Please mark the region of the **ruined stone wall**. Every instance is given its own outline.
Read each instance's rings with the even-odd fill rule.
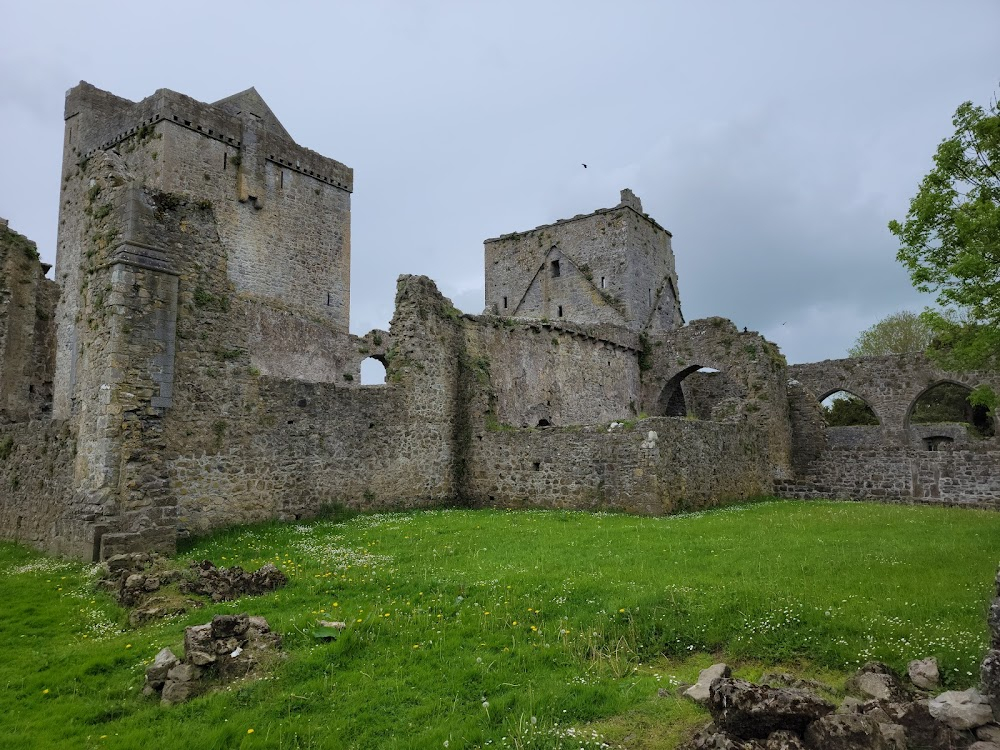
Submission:
[[[468,319],[473,323],[468,329],[472,336],[466,343],[468,362],[488,375],[490,384],[491,416],[498,424],[532,428],[540,423],[559,426],[609,423],[614,420],[634,419],[638,414],[640,383],[638,336],[626,330],[593,329],[581,325],[537,322],[529,323],[487,316]]]
[[[807,471],[795,478],[776,483],[775,490],[781,497],[865,499],[885,502],[924,503],[1000,509],[1000,473],[995,469],[1000,463],[1000,451],[988,448],[929,451],[911,447],[882,445],[876,448],[829,448],[816,460],[810,463]]]
[[[73,484],[74,441],[68,425],[61,421],[39,420],[24,423],[0,425],[0,538],[55,551],[54,531],[66,511]]]
[[[270,518],[291,519],[316,515],[325,505],[338,504],[366,510],[447,504],[457,496],[455,469],[458,371],[461,347],[461,316],[425,277],[401,277],[392,329],[371,346],[386,345],[387,384],[378,386],[290,381],[254,374],[225,373],[224,380],[240,384],[240,409],[221,410],[193,390],[191,404],[177,404],[178,412],[171,415],[168,460],[169,482],[178,500],[178,514],[182,531],[198,533],[222,526]],[[371,352],[356,351],[359,359]]]
[[[647,514],[662,514],[710,507],[769,493],[771,485],[770,465],[757,430],[750,424],[724,424],[672,418],[652,418],[608,432],[607,428],[559,428],[503,430],[477,430],[471,443],[466,490],[467,500],[476,506],[489,507],[606,510]]]
[[[612,323],[638,330],[666,331],[682,323],[670,234],[642,212],[640,202],[628,191],[623,191],[623,201],[619,206],[494,239],[485,241],[486,291],[487,312],[501,316],[568,321],[579,323]]]
[[[50,412],[52,399],[54,320],[59,286],[44,277],[46,267],[39,262],[35,244],[9,228],[6,220],[0,218],[0,422],[18,422],[38,418]]]
[[[748,422],[757,430],[762,449],[769,456],[774,476],[783,476],[790,472],[792,447],[787,386],[786,364],[776,346],[756,333],[748,332],[740,333],[730,321],[720,318],[709,318],[692,322],[672,332],[646,339],[641,366],[642,372],[641,412],[657,416],[676,413],[679,390],[693,403],[688,415],[734,424]],[[696,377],[700,368],[717,369],[709,389],[707,377],[684,392],[687,378]],[[712,404],[708,398],[717,396],[722,399]]]
[[[789,366],[789,377],[799,381],[818,401],[839,390],[847,391],[865,400],[880,420],[881,442],[887,445],[909,444],[909,416],[917,399],[928,389],[942,382],[958,383],[972,388],[987,384],[1000,393],[1000,374],[993,372],[950,372],[940,369],[923,354],[913,354],[831,360],[814,363]]]

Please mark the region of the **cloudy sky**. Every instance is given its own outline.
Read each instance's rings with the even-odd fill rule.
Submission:
[[[54,261],[64,93],[81,79],[135,101],[166,87],[209,102],[254,85],[299,143],[354,167],[352,330],[359,333],[388,324],[397,274],[426,273],[467,313],[483,309],[483,239],[617,204],[619,189],[629,186],[642,198],[645,210],[673,233],[685,318],[723,315],[778,342],[791,363],[843,356],[861,330],[897,309],[920,309],[933,300],[911,288],[885,223],[902,217],[939,141],[951,133],[950,115],[963,100],[985,103],[1000,89],[1000,4],[996,0],[736,1],[641,2],[437,0],[199,3],[34,2],[6,3],[0,52],[0,216],[37,242],[44,260]]]

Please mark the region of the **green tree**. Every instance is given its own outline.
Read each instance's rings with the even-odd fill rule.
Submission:
[[[888,316],[861,333],[854,344],[848,351],[851,357],[880,356],[925,351],[931,343],[933,336],[933,331],[919,314],[908,311],[901,311]]]
[[[879,425],[879,420],[866,402],[858,397],[843,391],[838,395],[823,405],[825,422],[831,426]]]
[[[945,310],[961,310],[964,322],[937,310],[926,310],[922,317],[935,336],[928,353],[942,365],[954,369],[973,369],[994,366],[1000,361],[1000,109],[996,100],[986,110],[967,101],[958,107],[953,119],[955,134],[941,142],[935,155],[933,168],[924,178],[903,222],[891,221],[888,228],[901,242],[897,257],[907,268],[914,286],[921,291],[936,293],[938,304]]]

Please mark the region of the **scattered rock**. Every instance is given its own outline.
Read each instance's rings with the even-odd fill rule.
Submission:
[[[889,750],[889,746],[883,737],[875,720],[865,714],[846,713],[827,715],[812,722],[805,731],[805,739],[808,747],[814,750]]]
[[[834,705],[804,690],[785,688],[774,688],[753,684],[740,679],[722,678],[713,682],[710,689],[709,709],[716,724],[727,733],[746,739],[763,739],[776,730],[790,730],[801,734],[809,723],[833,711]]]
[[[182,591],[208,596],[215,602],[230,600],[246,595],[260,595],[285,586],[288,581],[288,577],[272,564],[268,563],[257,571],[248,573],[238,566],[230,568],[218,568],[210,561],[206,560],[201,563],[193,563],[191,567],[197,571],[197,578],[193,581],[184,582],[181,586]]]
[[[997,743],[1000,744],[1000,725],[994,723],[981,726],[975,730],[975,735],[978,740]]]
[[[973,687],[965,691],[947,691],[930,700],[928,706],[930,714],[935,718],[958,730],[967,730],[976,728],[993,722],[993,713],[986,697]]]
[[[173,668],[179,664],[179,660],[169,648],[164,648],[156,656],[153,663],[146,671],[146,679],[143,691],[144,695],[151,695],[152,693],[161,691],[166,681],[168,672]]]
[[[977,741],[970,746],[968,750],[1000,750],[1000,744],[992,742],[986,741]]]
[[[882,701],[888,701],[901,702],[909,699],[909,694],[898,675],[888,666],[879,662],[868,662],[860,668],[856,674],[845,682],[845,691],[866,698],[871,698]]]
[[[864,705],[864,709],[879,716],[888,715],[889,720],[903,727],[905,732],[908,746],[913,749],[924,748],[944,748],[948,750],[956,750],[967,747],[970,741],[957,730],[938,720],[930,714],[927,699],[903,703],[882,703],[872,702]]]
[[[730,677],[731,673],[730,667],[723,663],[717,663],[701,671],[696,684],[684,691],[683,695],[698,703],[707,704],[710,697],[710,687],[713,681],[717,679]]]
[[[938,687],[940,678],[937,660],[933,656],[922,660],[915,660],[908,663],[908,675],[912,683],[919,688],[927,690],[934,690]]]
[[[280,648],[280,636],[271,632],[265,618],[240,615],[216,615],[211,622],[186,628],[184,642],[185,654],[184,661],[180,661],[167,648],[161,651],[146,672],[146,682],[143,692],[147,695],[160,694],[162,704],[181,703],[205,689],[208,679],[225,682],[251,674],[258,664],[263,652]]]

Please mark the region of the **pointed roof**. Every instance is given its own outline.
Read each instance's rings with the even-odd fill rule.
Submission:
[[[251,87],[241,92],[237,93],[213,103],[212,106],[219,108],[234,116],[239,116],[244,114],[253,115],[263,123],[266,129],[294,142],[290,135],[254,87]]]

